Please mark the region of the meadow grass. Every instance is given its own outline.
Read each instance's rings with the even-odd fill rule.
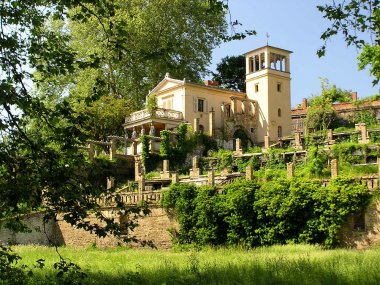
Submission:
[[[298,284],[379,284],[380,272],[377,268],[380,258],[380,249],[373,249],[364,251],[350,250],[324,250],[318,247],[303,245],[280,246],[264,247],[248,250],[242,248],[220,249],[207,248],[200,250],[176,251],[134,250],[123,248],[108,249],[88,248],[60,248],[59,250],[63,256],[73,262],[77,263],[88,276],[84,281],[85,284]],[[56,278],[56,272],[53,268],[53,263],[57,261],[58,257],[53,248],[28,246],[18,246],[14,248],[23,258],[22,263],[31,266],[37,259],[42,258],[46,260],[46,265],[44,269],[35,269],[31,284],[54,284],[61,283],[71,284],[69,279]]]

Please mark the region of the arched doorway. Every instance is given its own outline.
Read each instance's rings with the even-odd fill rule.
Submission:
[[[236,129],[233,136],[234,139],[233,144],[233,148],[235,151],[236,147],[236,140],[238,137],[241,141],[241,145],[243,149],[247,149],[250,142],[251,143],[252,143],[251,139],[250,139],[245,130],[241,127],[237,129]]]

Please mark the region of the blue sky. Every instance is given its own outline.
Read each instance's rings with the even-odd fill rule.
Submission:
[[[338,35],[328,43],[326,57],[318,58],[316,52],[323,43],[320,37],[325,28],[329,26],[329,22],[323,18],[315,6],[327,1],[287,0],[229,0],[232,19],[238,19],[243,25],[243,29],[256,29],[257,35],[242,40],[224,43],[214,51],[212,62],[210,69],[214,70],[217,63],[224,57],[228,55],[238,55],[259,47],[266,45],[266,33],[270,34],[269,45],[290,50],[294,52],[291,56],[292,92],[292,106],[296,106],[303,99],[320,93],[320,77],[327,78],[332,83],[343,89],[357,91],[360,98],[379,93],[379,86],[372,87],[372,79],[367,70],[358,71],[357,62],[358,51],[353,47],[347,47],[343,40],[342,36]]]

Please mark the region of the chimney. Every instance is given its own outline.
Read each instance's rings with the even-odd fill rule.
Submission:
[[[302,100],[302,109],[305,110],[307,109],[307,100],[308,99],[304,98]]]
[[[357,100],[357,92],[351,92],[351,98],[353,102],[356,102]]]
[[[204,84],[207,86],[219,86],[219,82],[212,80],[204,80]]]

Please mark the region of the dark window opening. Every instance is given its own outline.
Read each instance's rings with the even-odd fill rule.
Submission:
[[[231,107],[229,104],[225,106],[226,110],[225,108],[226,112],[227,117],[229,117],[231,116]]]
[[[278,137],[281,138],[282,136],[282,127],[280,126],[278,126]]]
[[[197,110],[200,112],[204,112],[204,100],[202,99],[198,99],[198,103],[197,107],[198,105]]]

